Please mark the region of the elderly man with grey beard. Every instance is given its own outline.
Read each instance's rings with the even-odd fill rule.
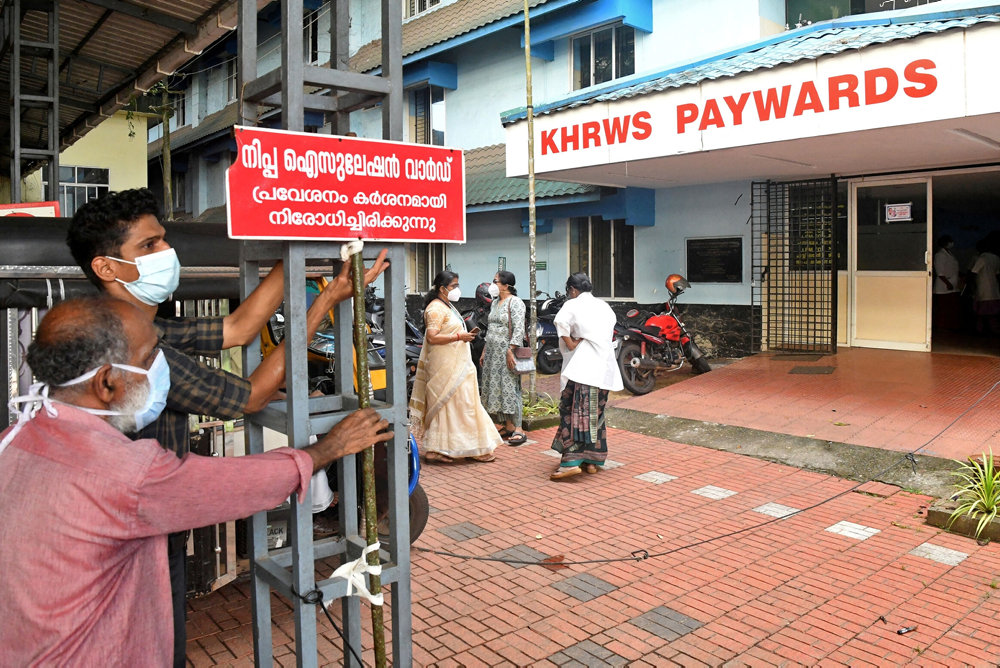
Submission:
[[[263,454],[233,458],[213,458],[187,454],[181,460],[150,439],[133,441],[126,437],[157,417],[169,388],[169,370],[157,345],[157,334],[148,318],[136,307],[122,300],[101,297],[70,300],[56,305],[43,319],[26,358],[37,380],[27,396],[13,400],[12,406],[22,406],[17,423],[3,432],[0,447],[0,559],[4,572],[0,585],[0,640],[4,665],[170,665],[172,656],[171,600],[165,546],[167,533],[228,521],[276,506],[293,493],[302,501],[313,473],[331,462],[393,437],[387,422],[371,409],[351,413],[314,445],[300,450],[283,448]]]

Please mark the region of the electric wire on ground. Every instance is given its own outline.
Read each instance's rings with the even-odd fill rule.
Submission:
[[[498,557],[461,554],[417,546],[413,546],[412,550],[463,560],[504,563],[514,565],[536,565],[546,567],[641,561],[663,557],[728,538],[745,534],[792,517],[815,509],[854,491],[870,482],[877,480],[904,462],[909,462],[915,473],[917,464],[916,454],[923,450],[979,405],[1000,385],[998,380],[974,402],[937,433],[932,436],[919,447],[903,454],[899,458],[884,469],[840,492],[806,507],[741,529],[658,552],[651,552],[646,549],[635,550],[627,557],[613,557],[598,559],[550,561],[523,560]]]

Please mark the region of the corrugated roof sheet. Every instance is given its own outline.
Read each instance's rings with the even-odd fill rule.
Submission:
[[[199,52],[230,33],[237,20],[237,2],[233,0],[147,0],[140,2],[88,2],[80,0],[58,0],[58,48],[56,62],[59,73],[59,148],[64,149],[130,102],[131,96],[145,90],[194,58]],[[24,42],[44,42],[49,38],[47,14],[40,9],[46,3],[21,3],[22,16],[10,15],[12,30],[19,30]],[[20,75],[22,93],[39,94],[46,89],[46,62],[43,49],[26,48]],[[48,141],[48,126],[44,107],[25,105],[20,121],[22,137],[44,147]],[[13,122],[9,104],[0,105],[0,169],[7,170],[12,152]],[[10,91],[13,60],[8,44],[0,44],[0,90]],[[272,0],[256,0],[256,7],[260,9]]]
[[[204,138],[223,131],[230,131],[233,126],[239,124],[239,101],[234,101],[222,109],[207,116],[194,126],[185,126],[170,133],[171,139],[171,150],[175,151],[189,146]],[[147,146],[147,159],[157,158],[162,152],[162,137],[151,142]]]
[[[459,36],[497,21],[523,12],[525,0],[458,0],[453,3],[434,8],[404,22],[402,28],[402,56],[407,56],[434,45]],[[362,46],[350,60],[351,68],[364,73],[381,65],[381,38]],[[529,0],[529,9],[545,4],[548,0]]]
[[[498,144],[465,151],[466,171],[466,206],[528,201],[528,180],[520,178],[507,178],[505,164],[505,144]],[[551,181],[535,180],[536,198],[541,198],[583,194],[598,191],[598,186]]]
[[[595,103],[614,101],[629,98],[787,64],[904,39],[982,24],[1000,23],[1000,6],[993,6],[965,15],[961,12],[951,12],[929,15],[853,20],[843,19],[815,24],[739,49],[657,73],[629,77],[602,88],[534,107],[535,116]],[[502,123],[509,123],[525,118],[527,112],[521,108],[501,114]]]

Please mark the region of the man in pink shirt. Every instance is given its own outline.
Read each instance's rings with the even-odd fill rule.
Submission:
[[[275,507],[294,492],[302,502],[313,472],[332,461],[393,437],[386,421],[370,408],[349,415],[315,445],[299,450],[283,448],[259,455],[234,458],[211,458],[188,454],[181,460],[150,439],[132,441],[123,435],[156,418],[169,387],[169,371],[157,346],[157,332],[139,309],[125,301],[101,297],[62,301],[46,315],[28,352],[28,361],[38,381],[28,396],[15,401],[23,405],[19,421],[0,437],[0,565],[0,654],[5,665],[169,665],[172,657],[171,603],[165,544],[167,533],[223,522]]]

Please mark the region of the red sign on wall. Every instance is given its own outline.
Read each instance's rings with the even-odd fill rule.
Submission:
[[[0,217],[10,216],[21,217],[60,217],[60,203],[57,201],[47,201],[45,202],[5,204],[0,204]]]
[[[226,173],[229,233],[230,238],[285,240],[347,240],[356,239],[405,242],[465,242],[465,215],[464,156],[461,150],[434,146],[236,126],[237,157]]]

